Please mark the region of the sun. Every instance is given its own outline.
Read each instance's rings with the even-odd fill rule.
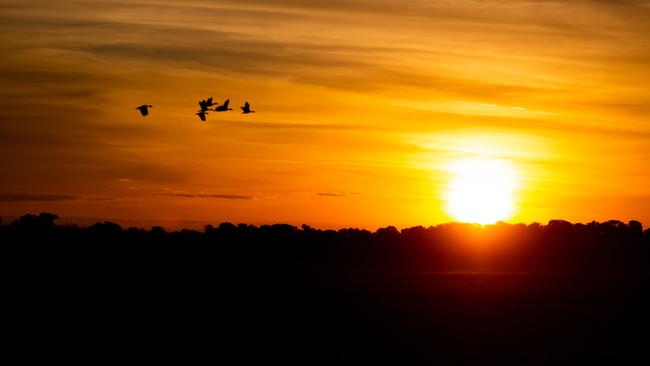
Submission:
[[[508,219],[512,216],[515,210],[515,204],[514,193],[517,187],[518,175],[514,166],[509,161],[500,159],[472,158],[454,160],[449,166],[452,176],[445,193],[446,209],[453,219],[463,222],[483,224],[489,224]]]

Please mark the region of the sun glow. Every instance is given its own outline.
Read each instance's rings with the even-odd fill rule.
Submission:
[[[509,219],[515,211],[515,203],[514,194],[517,187],[518,175],[515,168],[509,161],[500,159],[471,158],[454,160],[449,167],[452,177],[447,188],[445,196],[447,212],[456,220],[464,222],[487,224]]]

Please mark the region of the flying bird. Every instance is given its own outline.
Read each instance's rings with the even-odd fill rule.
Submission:
[[[200,110],[203,111],[208,111],[210,107],[211,107],[216,104],[213,103],[213,98],[211,97],[206,100],[203,100],[199,101]]]
[[[217,106],[214,110],[214,111],[219,112],[227,111],[232,109],[228,107],[229,105],[230,100],[228,98],[224,103],[223,105]]]
[[[201,121],[205,122],[206,120],[207,111],[201,110],[195,114],[198,115],[201,120]]]
[[[143,117],[148,115],[149,114],[149,110],[147,109],[154,107],[151,105],[142,105],[136,108],[136,109],[140,111],[140,112]]]
[[[241,108],[243,112],[241,113],[244,114],[254,113],[256,112],[252,110],[251,111],[249,102],[245,102],[244,106],[240,107]]]

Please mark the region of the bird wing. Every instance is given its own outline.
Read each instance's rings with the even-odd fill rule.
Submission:
[[[244,106],[247,110],[250,109],[250,105],[249,102],[245,102],[245,105]]]
[[[207,104],[208,105],[210,106],[213,105],[213,99],[211,96],[209,99],[208,97]]]
[[[229,104],[230,100],[228,99],[224,102],[223,107],[226,108],[230,105]]]

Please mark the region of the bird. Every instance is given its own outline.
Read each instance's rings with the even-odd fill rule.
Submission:
[[[198,115],[201,120],[201,121],[205,122],[206,120],[207,111],[201,110],[195,114]]]
[[[245,114],[254,113],[256,112],[252,110],[251,111],[249,102],[245,102],[244,106],[240,107],[242,110],[242,114]]]
[[[213,103],[213,98],[211,97],[206,100],[203,100],[199,101],[200,110],[202,111],[206,111],[210,110],[209,108],[216,104]]]
[[[228,99],[223,103],[225,104],[216,107],[213,111],[220,112],[231,110],[233,109],[229,108],[228,108],[230,100]]]
[[[149,114],[149,110],[147,109],[154,107],[151,105],[142,105],[136,108],[136,109],[140,111],[141,115],[144,117],[148,115]]]

